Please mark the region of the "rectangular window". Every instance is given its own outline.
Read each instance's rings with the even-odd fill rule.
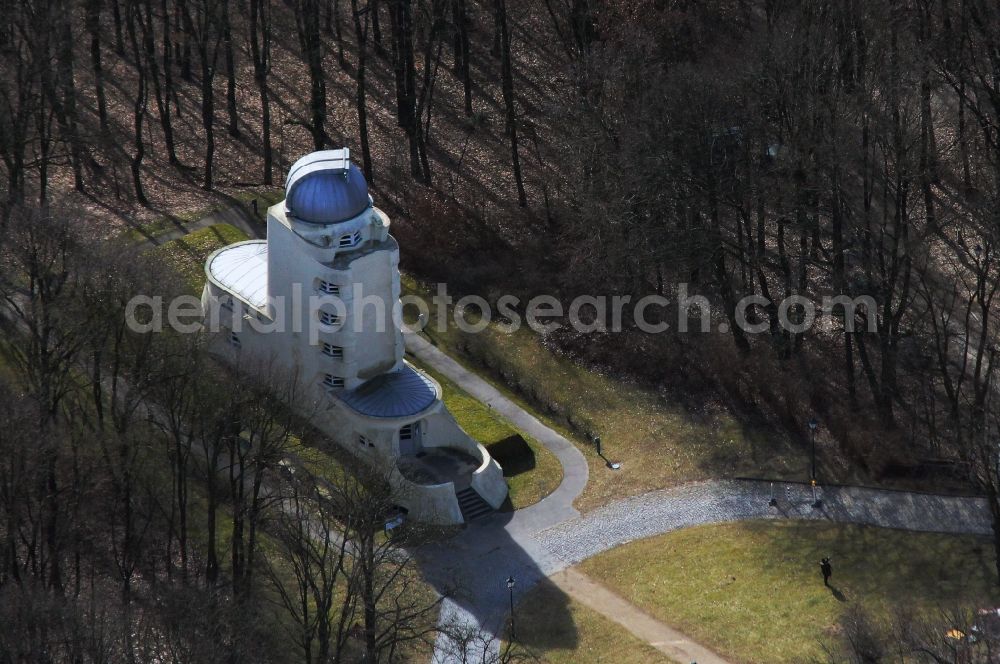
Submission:
[[[354,232],[340,237],[339,242],[339,248],[348,248],[356,246],[361,242],[361,234],[359,230]]]
[[[242,345],[241,341],[239,337],[234,331],[230,333],[229,341],[230,345],[237,349],[241,349]]]
[[[411,440],[413,437],[413,424],[403,425],[400,430],[399,435],[400,440]]]
[[[319,280],[318,290],[323,293],[333,295],[340,295],[340,289],[339,285],[333,283],[325,280]]]
[[[335,358],[343,358],[343,348],[329,343],[324,342],[322,345],[322,352],[326,355]]]
[[[324,374],[323,385],[328,389],[334,389],[343,388],[345,383],[343,377],[335,376],[331,374]]]
[[[324,311],[320,311],[320,320],[322,324],[332,326],[340,324],[340,317],[335,313]]]
[[[364,435],[358,435],[358,443],[363,446],[370,447],[374,447],[374,443]]]

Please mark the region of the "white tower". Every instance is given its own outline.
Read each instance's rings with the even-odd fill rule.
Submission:
[[[274,303],[282,296],[285,317],[302,331],[292,340],[294,358],[302,368],[317,367],[317,380],[349,390],[380,374],[400,370],[404,351],[401,331],[392,323],[392,308],[399,299],[398,244],[388,233],[389,221],[385,214],[374,208],[362,173],[350,162],[348,149],[315,152],[298,160],[288,172],[285,203],[268,211],[268,294]],[[299,288],[307,306],[298,306],[293,295]],[[307,305],[310,298],[329,300],[316,307]]]
[[[320,406],[309,413],[314,424],[351,452],[388,468],[403,505],[417,518],[438,523],[459,523],[503,504],[508,490],[498,463],[459,427],[441,401],[441,389],[436,382],[404,361],[403,335],[392,319],[400,296],[399,247],[389,232],[389,218],[374,206],[362,173],[350,162],[348,149],[314,152],[298,160],[288,172],[285,200],[267,210],[267,239],[241,242],[216,251],[207,259],[203,303],[207,316],[222,312],[221,323],[242,323],[223,328],[219,346],[229,361],[245,368],[262,361],[295,374]]]

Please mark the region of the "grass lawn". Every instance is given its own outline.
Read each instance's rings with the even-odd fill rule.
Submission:
[[[567,597],[552,584],[543,582],[520,601],[516,610],[516,626],[518,641],[543,662],[550,664],[657,664],[671,662],[669,658],[595,611]]]
[[[554,490],[562,480],[562,469],[558,459],[539,442],[516,429],[505,420],[494,413],[484,404],[465,392],[451,381],[422,364],[413,357],[408,357],[409,361],[433,377],[442,386],[444,402],[461,427],[473,438],[495,453],[499,447],[519,449],[524,452],[508,459],[497,453],[509,486],[509,500],[511,509],[519,509],[536,503]]]
[[[837,619],[851,602],[857,602],[877,613],[901,605],[932,611],[958,602],[987,606],[999,604],[991,543],[987,538],[909,532],[821,522],[787,522],[759,521],[698,527],[626,544],[581,563],[580,570],[615,590],[651,614],[737,662],[800,663],[822,655],[821,643],[834,641]],[[832,590],[823,585],[818,563],[823,556],[833,558]]]
[[[228,224],[216,224],[195,231],[185,236],[147,250],[154,255],[170,263],[184,279],[192,294],[200,294],[205,282],[204,262],[213,251],[230,244],[248,239],[244,232]]]
[[[526,326],[509,335],[492,325],[476,336],[460,330],[449,316],[447,331],[439,331],[432,314],[429,339],[450,354],[475,367],[516,400],[540,414],[545,421],[567,435],[582,450],[590,463],[590,481],[576,505],[584,511],[625,496],[638,494],[695,479],[724,476],[799,477],[807,476],[807,456],[783,439],[763,432],[750,430],[721,408],[709,408],[695,414],[668,400],[655,390],[617,380],[582,366],[549,350],[540,337]],[[623,465],[620,471],[611,472],[586,439],[587,432],[601,436],[605,455]],[[431,305],[429,289],[404,273],[402,292],[423,295]],[[415,313],[409,306],[404,313],[408,322],[415,320]]]

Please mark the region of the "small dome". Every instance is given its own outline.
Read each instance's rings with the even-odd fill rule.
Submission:
[[[297,160],[290,169],[287,177],[285,206],[288,214],[302,221],[319,224],[335,223],[354,218],[370,206],[367,184],[361,171],[350,162],[348,148],[313,152]]]
[[[340,399],[357,412],[370,417],[388,418],[409,416],[422,412],[437,400],[437,391],[435,385],[430,379],[405,363],[400,370],[379,375],[351,390],[336,394]]]

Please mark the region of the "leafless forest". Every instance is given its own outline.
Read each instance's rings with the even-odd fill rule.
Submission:
[[[687,399],[713,399],[806,443],[806,420],[818,416],[838,449],[830,467],[875,484],[919,478],[925,488],[955,487],[989,497],[1000,554],[1000,406],[993,381],[998,358],[996,296],[1000,283],[1000,8],[994,0],[603,0],[7,0],[0,11],[0,256],[5,361],[0,364],[0,652],[16,653],[5,661],[356,661],[394,661],[426,646],[438,600],[413,589],[416,577],[398,542],[373,536],[388,501],[379,481],[321,480],[283,471],[279,461],[308,430],[279,406],[282,377],[265,394],[232,389],[227,372],[199,372],[203,349],[183,335],[154,342],[123,327],[124,302],[135,292],[182,290],[170,270],[136,260],[120,231],[164,216],[190,212],[283,182],[286,167],[306,150],[349,145],[403,244],[405,269],[493,299],[502,294],[672,295],[681,283],[712,301],[713,333],[689,334],[644,334],[627,319],[622,334],[556,334],[546,341],[553,349],[626,379],[663,386]],[[871,295],[878,306],[796,334],[779,325],[777,303],[792,294],[812,298]],[[735,319],[737,302],[749,294],[767,298],[747,313],[765,331],[747,335]]]

